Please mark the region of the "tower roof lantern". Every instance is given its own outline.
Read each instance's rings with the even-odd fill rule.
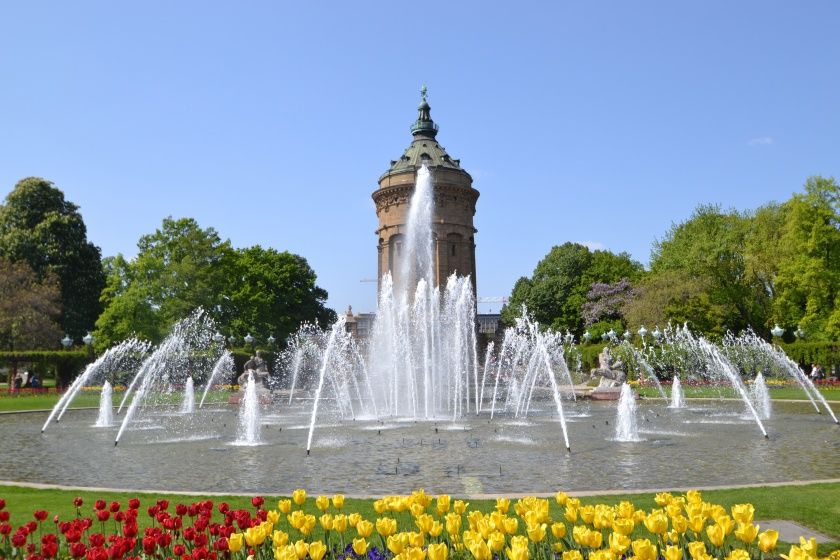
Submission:
[[[438,131],[438,125],[432,119],[430,115],[430,106],[427,100],[427,89],[424,84],[420,89],[421,95],[421,102],[418,108],[418,118],[411,127],[411,131],[414,136],[425,136],[434,139]]]

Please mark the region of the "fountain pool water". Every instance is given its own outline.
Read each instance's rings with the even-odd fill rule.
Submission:
[[[762,373],[759,373],[756,377],[751,387],[751,396],[759,415],[764,421],[771,417],[772,408],[770,395]]]
[[[636,416],[637,412],[636,399],[634,392],[627,383],[622,383],[620,396],[617,408],[615,434],[615,440],[619,442],[636,442],[640,441]]]
[[[111,384],[106,380],[103,385],[100,395],[99,414],[94,426],[97,427],[110,427],[113,423],[113,409],[112,394],[113,392]]]
[[[186,379],[184,389],[183,398],[180,412],[183,414],[189,414],[194,412],[195,406],[194,381],[191,376]],[[210,385],[208,382],[208,388]]]
[[[679,409],[685,407],[685,402],[683,392],[679,375],[674,375],[672,382],[670,406],[671,409]]]

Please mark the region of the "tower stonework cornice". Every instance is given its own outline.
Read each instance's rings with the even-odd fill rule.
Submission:
[[[454,271],[461,276],[471,275],[474,292],[476,287],[475,244],[473,219],[479,191],[472,187],[472,176],[460,166],[460,160],[452,158],[437,141],[438,125],[432,120],[424,86],[416,122],[410,127],[414,139],[399,159],[391,161],[388,170],[380,176],[377,189],[372,194],[380,224],[375,233],[378,238],[378,279],[389,271],[395,276],[397,258],[401,250],[407,220],[409,203],[415,187],[417,170],[426,165],[432,173],[434,184],[434,209],[433,227],[435,258],[435,280],[441,286]]]

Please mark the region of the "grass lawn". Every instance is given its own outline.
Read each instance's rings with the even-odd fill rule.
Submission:
[[[730,387],[714,386],[692,386],[682,385],[685,398],[733,398],[737,397],[736,391]],[[807,395],[797,386],[785,386],[783,387],[769,387],[769,393],[772,400],[807,400]],[[651,398],[660,397],[656,388],[651,386],[638,386],[633,389],[641,396]],[[820,393],[829,401],[840,401],[840,388],[819,388]],[[665,392],[669,397],[671,392],[670,387],[663,386]]]
[[[729,507],[734,504],[750,502],[756,507],[755,519],[789,519],[834,538],[834,542],[820,545],[820,553],[825,554],[840,547],[840,483],[823,484],[706,491],[702,493],[705,500]],[[12,513],[11,522],[16,525],[30,520],[33,510],[46,509],[51,517],[57,513],[63,520],[74,517],[76,513],[72,503],[75,496],[83,497],[82,515],[90,515],[95,499],[121,502],[124,508],[128,498],[139,497],[141,501],[141,526],[149,519],[145,514],[145,509],[159,499],[168,499],[172,505],[210,499],[216,504],[225,501],[235,508],[253,509],[249,497],[221,496],[137,494],[34,489],[0,485],[0,497],[6,500],[6,508]],[[614,504],[625,499],[646,510],[656,507],[653,494],[618,495],[582,497],[583,504]],[[373,509],[372,500],[348,499],[345,506],[345,512],[359,511],[365,518],[375,520],[378,516]],[[470,500],[470,508],[490,512],[496,503],[491,500]],[[551,499],[551,516],[558,519],[563,516],[560,507]],[[401,525],[412,525],[408,513],[395,515]],[[307,513],[318,514],[312,499],[307,499]],[[266,508],[275,508],[277,497],[266,497]],[[788,547],[779,545],[785,553]]]
[[[31,394],[11,395],[3,392],[0,396],[0,412],[24,411],[29,410],[51,410],[58,401],[61,395],[55,393],[43,394]],[[70,408],[99,407],[100,395],[96,392],[91,392],[83,391],[74,398]],[[226,402],[230,393],[225,391],[211,391],[207,397],[206,403],[213,403]],[[113,395],[114,406],[118,406],[124,394],[120,392]],[[182,395],[174,395],[173,401],[180,401]],[[201,398],[199,393],[197,400]]]

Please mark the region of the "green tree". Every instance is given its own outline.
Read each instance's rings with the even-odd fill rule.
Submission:
[[[30,177],[19,181],[0,209],[0,256],[14,262],[26,262],[41,281],[51,274],[58,279],[61,295],[62,313],[59,324],[74,338],[79,338],[92,328],[101,309],[99,299],[105,278],[102,270],[100,249],[88,241],[85,225],[76,205],[66,200],[63,193],[47,180],[35,177]]]
[[[102,302],[105,308],[97,323],[97,346],[104,347],[130,336],[137,336],[157,342],[165,335],[170,326],[200,306],[218,318],[225,316],[224,295],[229,284],[234,254],[228,241],[223,241],[213,228],[202,229],[194,219],[188,218],[175,219],[168,217],[163,220],[162,226],[152,234],[142,236],[138,242],[138,254],[134,260],[128,262],[121,254],[107,262],[109,274],[106,286],[102,293]]]
[[[229,330],[237,333],[250,332],[260,339],[266,338],[270,335],[281,341],[297,330],[303,321],[317,322],[322,328],[335,321],[336,313],[324,306],[328,293],[316,285],[316,275],[303,257],[290,253],[256,246],[236,251],[234,266],[236,281],[229,286],[230,310]]]
[[[779,243],[782,254],[775,283],[775,295],[772,320],[792,330],[800,326],[811,340],[840,340],[840,188],[833,178],[812,177],[805,183],[805,192],[796,194],[782,206],[786,216]]]
[[[5,350],[25,350],[48,347],[57,347],[62,334],[61,328],[57,322],[61,312],[60,291],[57,278],[50,272],[41,280],[26,262],[14,263],[0,258],[0,343]]]
[[[720,335],[727,329],[738,331],[751,326],[760,327],[765,326],[770,306],[770,295],[761,279],[749,271],[746,254],[747,239],[752,221],[750,216],[733,211],[724,212],[716,205],[700,205],[686,222],[673,226],[663,240],[654,243],[651,260],[651,273],[655,276],[668,272],[681,274],[684,278],[692,281],[694,287],[703,287],[706,292],[704,297],[677,298],[669,303],[669,319],[687,321],[691,327],[706,333]]]
[[[581,311],[593,282],[614,283],[624,278],[635,282],[643,273],[643,267],[626,253],[615,254],[608,251],[592,251],[580,244],[568,242],[552,249],[537,265],[531,278],[521,277],[515,285],[508,303],[502,310],[502,321],[509,326],[520,313],[523,303],[532,316],[543,325],[558,330],[568,330],[579,335],[583,330],[583,319]]]

